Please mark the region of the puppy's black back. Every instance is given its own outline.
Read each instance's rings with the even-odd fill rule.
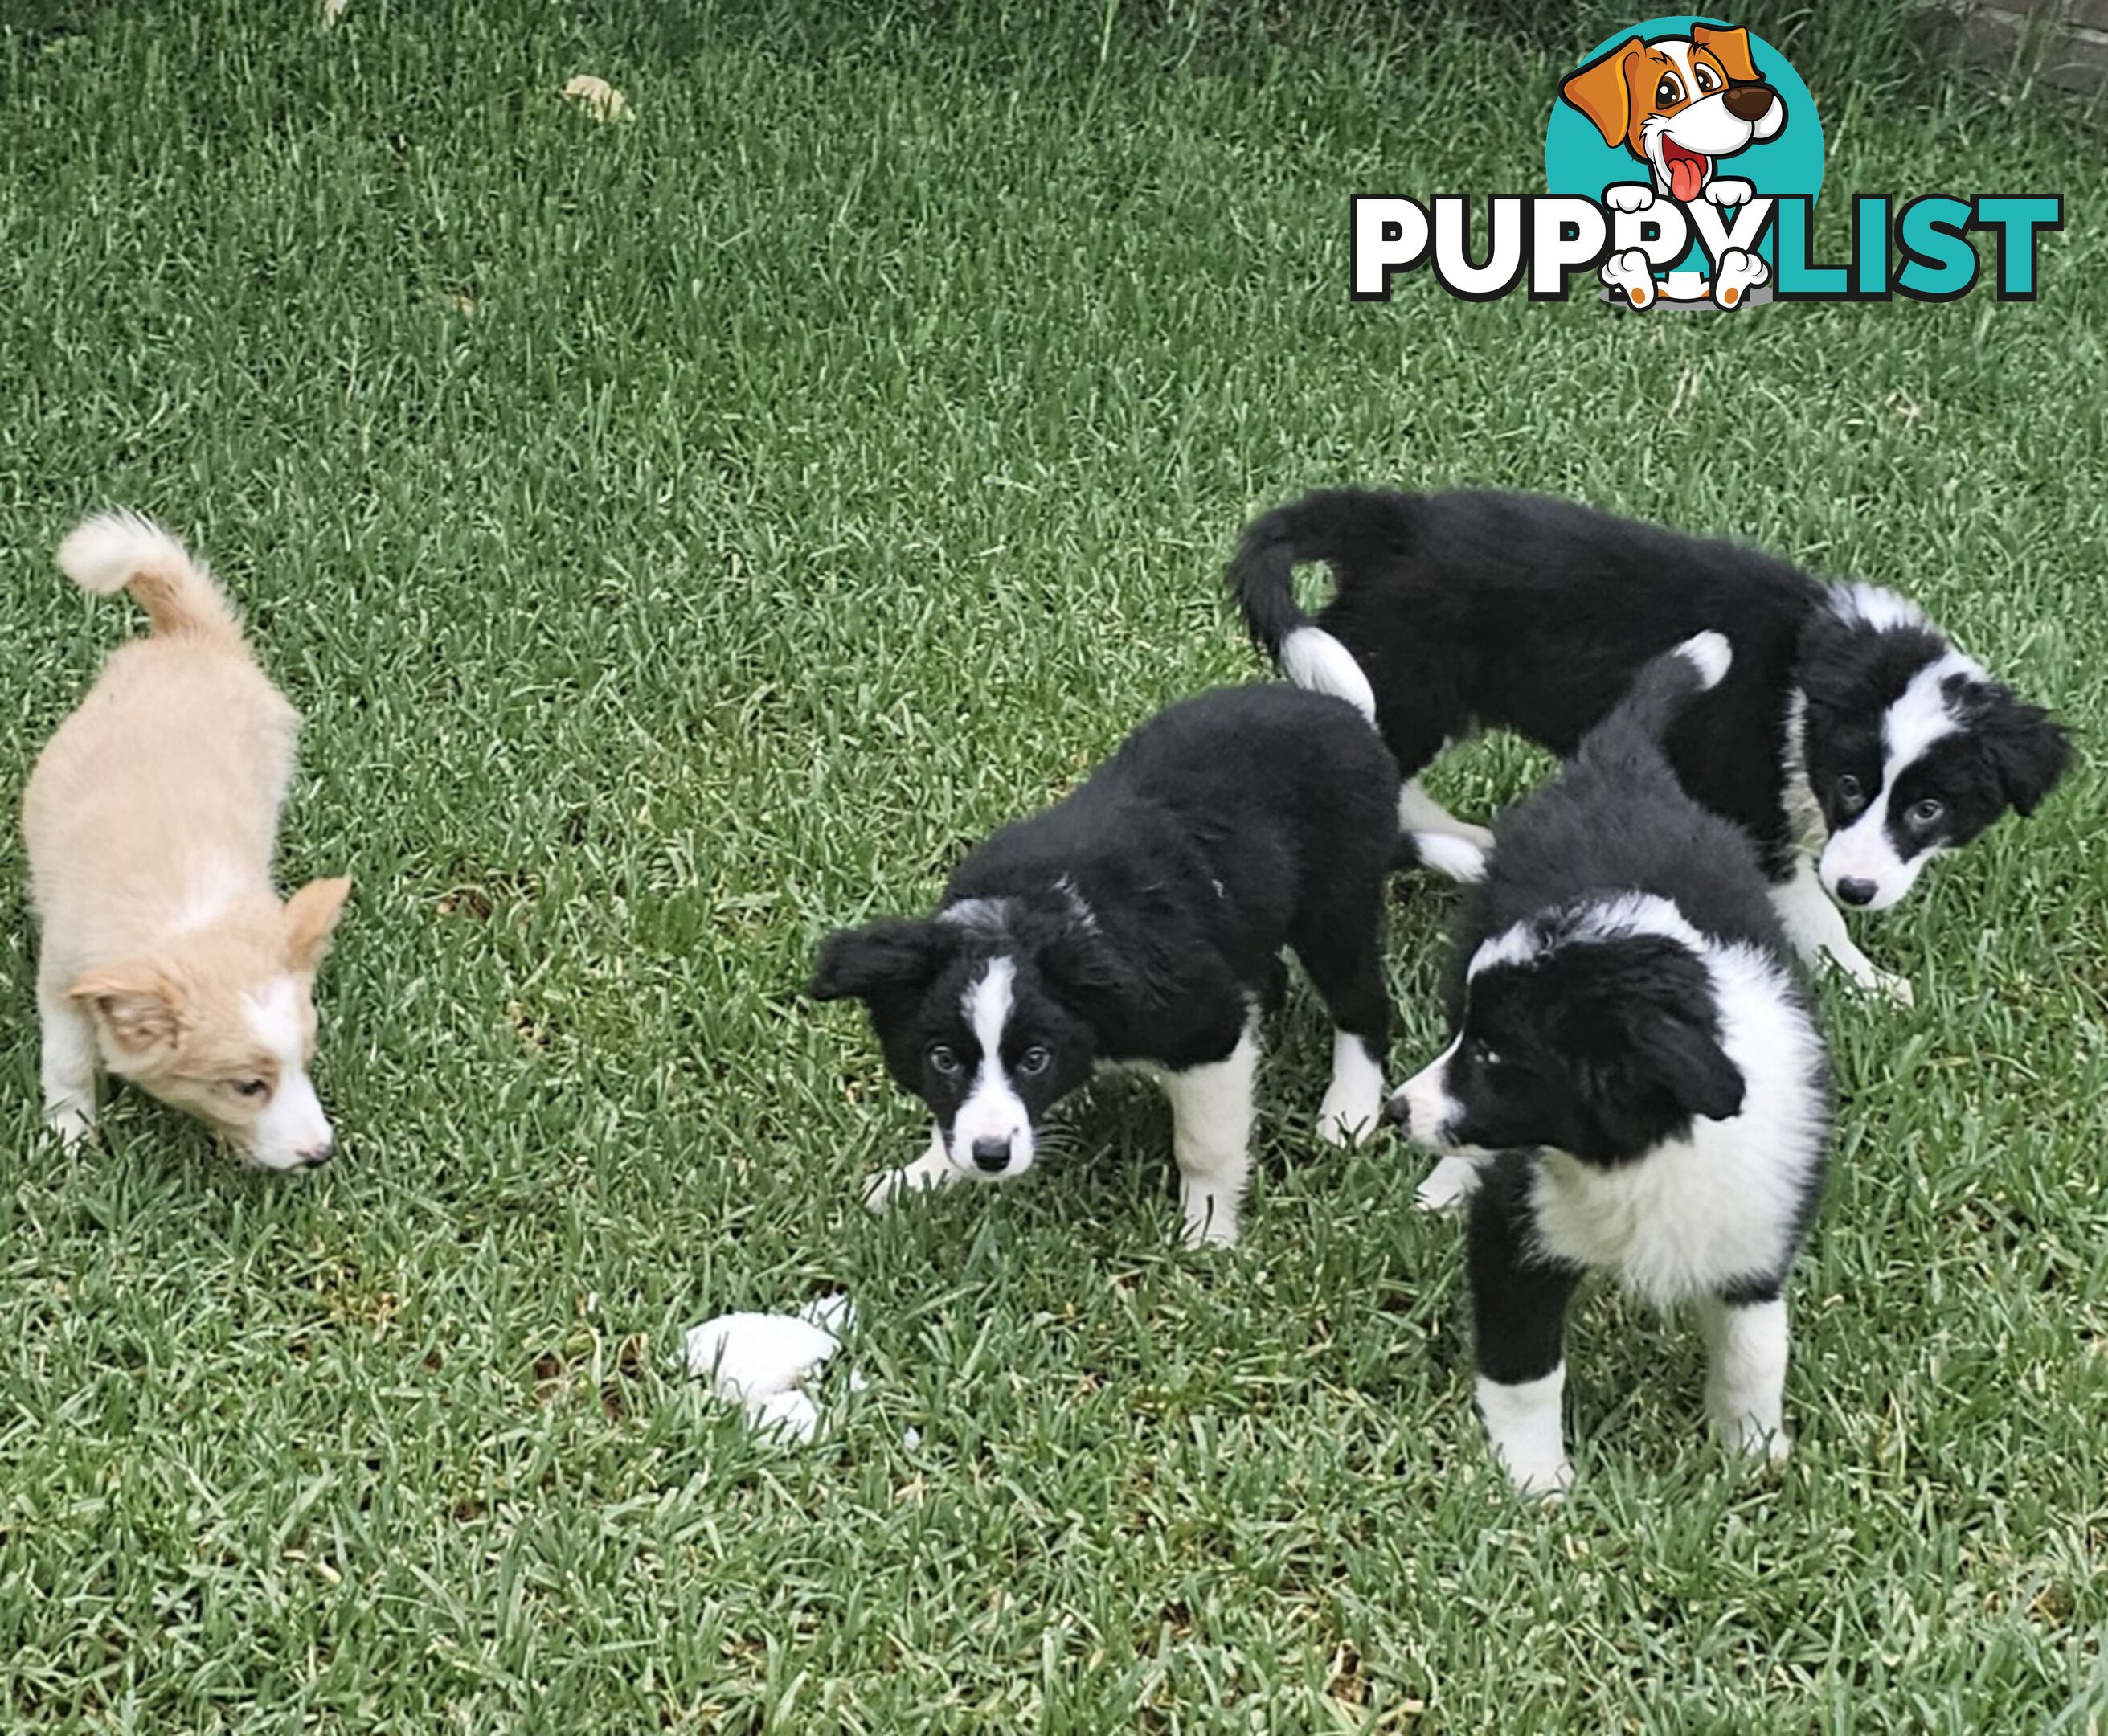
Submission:
[[[1264,994],[1278,979],[1277,953],[1337,902],[1377,904],[1395,843],[1398,773],[1387,750],[1366,719],[1346,701],[1279,684],[1214,690],[1173,705],[1141,727],[1078,789],[1055,805],[998,830],[973,851],[952,877],[945,903],[971,899],[1074,900],[1124,962],[1134,990],[1100,1011],[1123,1027],[1105,1032],[1114,1053],[1154,1053],[1144,1040],[1149,1008],[1126,1004],[1137,997],[1167,1007]]]
[[[1279,904],[1328,871],[1353,873],[1371,852],[1387,862],[1394,841],[1398,773],[1390,756],[1369,724],[1346,701],[1281,684],[1215,689],[1173,704],[1137,728],[1079,787],[1056,805],[998,830],[972,852],[953,877],[947,901],[1029,891],[1053,872],[1065,875],[1093,909],[1130,903],[1153,891],[1205,906],[1226,895],[1232,903]],[[1286,923],[1286,904],[1270,926]]]
[[[1786,700],[1800,628],[1822,589],[1793,566],[1739,544],[1697,539],[1547,497],[1480,491],[1434,494],[1338,491],[1314,494],[1254,521],[1232,566],[1232,582],[1250,625],[1271,652],[1302,617],[1286,585],[1295,561],[1323,560],[1333,568],[1336,594],[1315,620],[1354,655],[1379,697],[1380,728],[1404,773],[1417,772],[1448,741],[1479,725],[1511,728],[1565,756],[1609,712],[1642,665],[1700,629],[1720,630],[1733,643],[1736,664],[1722,685],[1694,701],[1669,750],[1678,775],[1702,802],[1760,839],[1768,868],[1786,859],[1779,796]]]

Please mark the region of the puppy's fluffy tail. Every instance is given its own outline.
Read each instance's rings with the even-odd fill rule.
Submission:
[[[1621,700],[1583,741],[1577,757],[1601,759],[1642,743],[1656,751],[1689,701],[1716,686],[1727,674],[1733,660],[1731,643],[1720,633],[1708,631],[1696,634],[1651,660],[1637,672]]]
[[[1247,528],[1227,573],[1229,587],[1254,641],[1294,685],[1347,700],[1374,724],[1376,716],[1376,696],[1365,673],[1344,643],[1313,623],[1295,599],[1292,575],[1296,566],[1304,561],[1338,558],[1341,516],[1375,502],[1375,497],[1348,494],[1315,494],[1257,519]]]
[[[194,561],[180,542],[149,521],[128,511],[112,511],[87,518],[66,537],[57,551],[56,564],[69,578],[86,590],[106,595],[125,588],[145,610],[155,634],[195,636],[239,645],[243,641],[240,623],[228,600],[203,564]]]

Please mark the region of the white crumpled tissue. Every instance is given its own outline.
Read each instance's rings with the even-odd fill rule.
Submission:
[[[716,1398],[742,1406],[753,1428],[785,1440],[804,1442],[813,1440],[819,1429],[820,1411],[802,1384],[818,1374],[840,1346],[840,1336],[854,1326],[854,1311],[847,1295],[838,1293],[816,1299],[793,1314],[728,1313],[691,1328],[683,1336],[683,1360],[690,1376],[709,1380]]]

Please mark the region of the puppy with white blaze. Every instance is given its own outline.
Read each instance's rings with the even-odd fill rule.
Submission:
[[[1469,1261],[1475,1324],[1479,1405],[1493,1449],[1520,1490],[1536,1495],[1562,1490],[1571,1477],[1561,1427],[1565,1313],[1583,1274],[1600,1269],[1655,1305],[1694,1304],[1707,1348],[1706,1411],[1730,1449],[1782,1459],[1788,1450],[1781,1408],[1788,1341],[1785,1284],[1817,1206],[1826,1167],[1829,1084],[1824,1048],[1750,839],[1682,793],[1660,744],[1677,714],[1727,671],[1727,642],[1709,633],[1650,663],[1557,778],[1501,819],[1489,872],[1462,918],[1450,991],[1452,1043],[1386,1104],[1385,1117],[1444,1159],[1422,1200],[1470,1192]]]
[[[1479,873],[1487,833],[1448,814],[1421,789],[1417,775],[1448,744],[1483,728],[1508,728],[1563,755],[1608,712],[1646,661],[1702,630],[1723,634],[1733,649],[1732,673],[1692,705],[1669,745],[1669,758],[1687,791],[1752,838],[1781,921],[1804,958],[1826,954],[1856,983],[1909,1000],[1908,982],[1877,970],[1854,943],[1836,904],[1880,911],[1900,900],[1933,857],[1970,843],[2007,810],[2029,815],[2062,778],[2070,748],[2060,726],[1955,648],[1921,610],[1895,593],[1860,584],[1825,585],[1782,560],[1730,543],[1699,539],[1550,498],[1476,491],[1425,494],[1343,491],[1315,494],[1254,521],[1230,569],[1231,587],[1254,639],[1297,683],[1339,692],[1336,663],[1355,665],[1403,778],[1399,820],[1427,864],[1467,880]],[[1330,563],[1337,591],[1313,620],[1298,604],[1291,580],[1299,561]],[[1309,654],[1312,634],[1340,656]]]
[[[930,1109],[935,1126],[924,1156],[870,1184],[867,1202],[881,1211],[900,1192],[1021,1175],[1035,1164],[1048,1111],[1104,1065],[1133,1064],[1154,1072],[1169,1101],[1187,1242],[1233,1243],[1249,1168],[1259,1010],[1280,998],[1284,945],[1294,950],[1335,1021],[1333,1070],[1318,1122],[1321,1138],[1341,1144],[1375,1130],[1381,1109],[1390,1015],[1379,955],[1384,889],[1395,837],[1396,770],[1364,713],[1339,700],[1282,686],[1217,690],[1170,706],[1133,734],[1080,787],[1051,808],[994,832],[961,863],[932,917],[890,920],[830,936],[822,949],[809,992],[823,1000],[853,996],[865,1002],[891,1076]]]
[[[42,929],[38,983],[46,1121],[65,1143],[79,1142],[95,1123],[97,1078],[105,1070],[209,1124],[254,1165],[280,1170],[322,1164],[331,1154],[334,1135],[309,1075],[317,1038],[312,985],[351,886],[348,877],[313,881],[282,901],[271,881],[278,818],[291,776],[298,715],[258,665],[230,603],[207,570],[156,525],[121,512],[88,519],[61,544],[57,564],[77,584],[94,593],[128,590],[153,629],[113,653],[83,704],[61,724],[36,764],[22,802],[32,897]]]

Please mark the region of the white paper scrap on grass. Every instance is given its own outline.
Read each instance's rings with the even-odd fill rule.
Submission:
[[[725,1402],[740,1404],[756,1431],[802,1443],[815,1438],[821,1422],[818,1406],[800,1386],[819,1372],[840,1347],[840,1336],[854,1324],[854,1310],[846,1295],[839,1293],[817,1299],[791,1314],[740,1311],[718,1316],[689,1329],[683,1337],[683,1361],[690,1376],[709,1381],[714,1395]]]

